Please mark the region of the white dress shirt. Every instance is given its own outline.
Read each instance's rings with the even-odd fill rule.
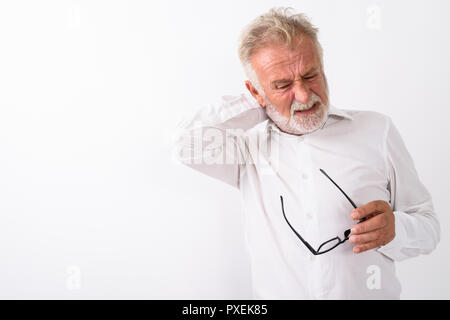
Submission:
[[[254,299],[396,299],[400,297],[401,287],[396,275],[395,262],[431,252],[440,240],[440,226],[434,211],[430,194],[420,181],[413,162],[398,131],[388,116],[370,111],[345,110],[330,106],[328,120],[322,128],[312,133],[300,136],[284,133],[267,117],[265,111],[252,96],[247,93],[237,97],[223,97],[220,102],[201,109],[190,118],[182,122],[176,135],[176,153],[180,161],[193,168],[236,187],[241,193],[244,207],[245,237],[249,249]],[[395,238],[387,245],[358,254],[352,252],[353,245],[347,241],[323,255],[313,255],[289,227],[282,214],[280,196],[283,196],[286,215],[297,232],[316,249],[324,242],[337,236],[343,239],[343,233],[357,222],[349,218],[353,207],[340,191],[318,169],[323,169],[342,188],[358,207],[374,200],[383,200],[389,203],[395,215]]]

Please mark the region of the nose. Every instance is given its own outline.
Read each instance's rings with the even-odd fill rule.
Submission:
[[[294,90],[295,100],[301,103],[305,104],[309,102],[311,98],[312,93],[308,86],[301,80],[299,80],[294,83],[293,90]]]

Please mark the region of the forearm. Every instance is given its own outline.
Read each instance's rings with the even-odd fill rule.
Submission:
[[[432,210],[419,213],[409,213],[402,211],[394,211],[395,219],[395,238],[388,244],[377,250],[395,261],[400,261],[423,254],[429,254],[435,249],[440,240],[440,224],[435,214],[434,214]]]
[[[212,127],[220,129],[240,129],[247,130],[259,123],[267,118],[265,114],[265,109],[260,106],[257,101],[247,94],[241,94],[240,96],[234,97],[228,96],[222,97],[218,103],[212,104],[200,109],[190,117],[185,119],[179,124],[178,129],[186,131],[194,130],[203,127]]]
[[[223,97],[219,103],[210,105],[197,111],[194,115],[180,123],[175,134],[175,153],[178,160],[187,165],[210,176],[217,178],[233,186],[238,187],[239,165],[243,163],[239,142],[246,130],[267,119],[264,109],[247,93],[237,97]]]
[[[393,259],[398,261],[417,256],[421,254],[427,254],[434,250],[440,239],[440,225],[434,209],[431,196],[425,186],[420,180],[412,159],[400,134],[389,118],[386,140],[386,166],[388,174],[389,188],[395,219],[395,231],[396,235],[392,241],[378,250]]]

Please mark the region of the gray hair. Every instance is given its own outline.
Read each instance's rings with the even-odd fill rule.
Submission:
[[[301,13],[297,14],[291,12],[292,8],[272,8],[266,13],[261,15],[255,19],[248,25],[244,29],[241,34],[239,42],[238,52],[240,60],[244,68],[246,75],[258,91],[262,90],[255,72],[252,67],[251,62],[251,57],[260,49],[274,43],[279,43],[283,44],[287,47],[292,47],[293,41],[305,35],[311,38],[316,46],[320,59],[321,64],[323,65],[323,51],[317,36],[319,29],[312,25],[308,17]]]

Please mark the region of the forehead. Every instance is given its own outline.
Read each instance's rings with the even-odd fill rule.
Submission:
[[[301,41],[297,41],[293,47],[289,48],[282,44],[272,44],[260,49],[252,56],[251,61],[253,67],[260,78],[273,78],[279,76],[284,76],[301,74],[315,67],[320,67],[320,58],[314,43],[309,37],[302,37]]]

